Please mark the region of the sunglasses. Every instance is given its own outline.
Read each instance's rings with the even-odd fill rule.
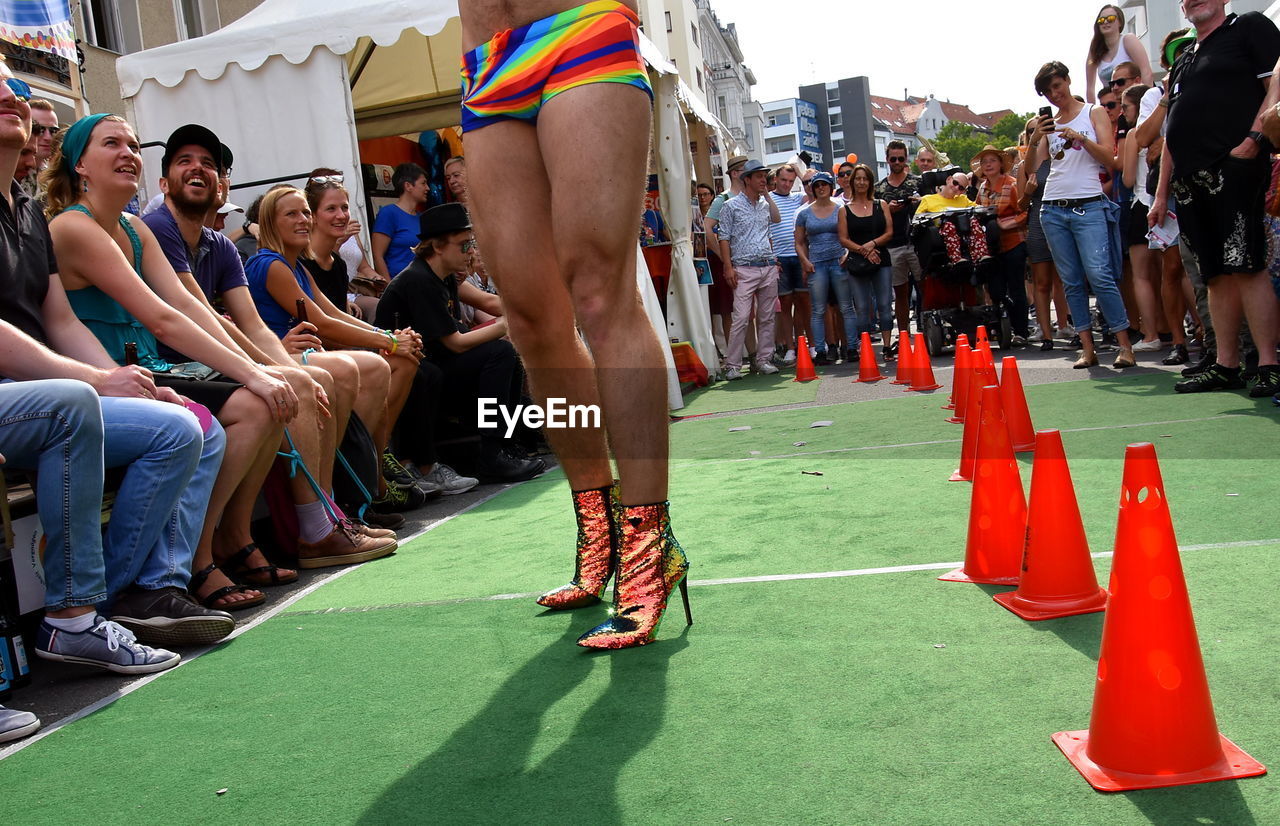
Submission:
[[[1116,108],[1119,104],[1118,102],[1113,101],[1102,104],[1106,109],[1111,110]]]
[[[891,163],[898,162],[906,162],[906,156],[891,156],[887,158],[887,161]]]
[[[473,252],[477,247],[477,242],[473,239],[461,242],[460,246],[461,252],[465,254]]]
[[[45,134],[49,134],[51,136],[55,135],[61,130],[61,126],[48,126],[40,124],[34,124],[32,127],[33,136],[39,137]]]
[[[12,77],[5,78],[5,83],[16,98],[22,102],[29,102],[32,96],[31,88],[27,83],[19,79]]]
[[[335,184],[342,184],[344,181],[344,177],[342,173],[324,176],[314,176],[309,179],[310,182],[323,185],[332,183]]]
[[[1102,25],[1116,22],[1118,19],[1118,15],[1114,14],[1101,16],[1096,21],[1097,25]]]
[[[853,173],[850,171],[838,172],[837,177],[841,178],[850,177]]]
[[[1113,78],[1110,82],[1110,88],[1122,87],[1136,80],[1136,78],[1129,78]]]

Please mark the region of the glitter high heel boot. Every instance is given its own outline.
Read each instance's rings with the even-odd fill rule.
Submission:
[[[553,610],[577,609],[598,603],[613,571],[613,554],[618,516],[617,491],[615,486],[572,492],[578,528],[574,576],[570,583],[547,593],[537,599],[538,604]]]
[[[581,646],[599,649],[617,649],[647,644],[654,639],[672,591],[679,585],[688,624],[692,624],[686,581],[689,564],[683,550],[672,534],[667,501],[656,504],[624,507],[618,546],[614,602],[609,620],[583,635],[577,642]]]

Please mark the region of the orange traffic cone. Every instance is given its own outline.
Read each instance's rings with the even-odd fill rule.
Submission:
[[[985,324],[978,324],[975,331],[975,335],[973,347],[976,349],[985,344],[989,350],[989,335]]]
[[[966,413],[969,381],[968,377],[972,367],[976,363],[965,336],[961,335],[957,340],[953,374],[952,397],[952,404],[950,408],[943,408],[955,410],[953,415],[946,420],[951,423],[964,423]]]
[[[806,337],[801,334],[798,338],[795,382],[806,382],[815,380],[817,376],[814,364],[810,355]]]
[[[980,353],[981,362],[995,373],[995,363],[993,354],[988,341],[984,340],[979,342],[974,351]]]
[[[1036,621],[1101,611],[1106,607],[1107,592],[1098,585],[1059,431],[1047,430],[1036,433],[1036,451],[1032,474],[1026,538],[1018,590],[994,595],[994,600],[1024,620]]]
[[[931,391],[940,388],[934,377],[928,352],[923,333],[917,333],[916,337],[911,374],[911,385],[905,390],[916,391]]]
[[[943,581],[1006,585],[1017,585],[1027,522],[1027,508],[1017,463],[1009,439],[1004,415],[999,405],[999,389],[988,384],[981,391],[981,418],[978,455],[974,477],[964,566],[938,578]]]
[[[960,464],[948,481],[972,481],[978,449],[981,418],[982,388],[994,384],[985,368],[975,367],[968,370],[969,386],[966,392],[966,407]]]
[[[880,374],[872,347],[869,333],[863,332],[861,336],[859,363],[859,375],[855,382],[874,382],[883,380],[884,376]]]
[[[900,331],[899,340],[898,357],[895,377],[891,384],[900,385],[910,384],[912,380],[912,373],[915,361],[911,348],[911,341],[910,334],[905,331]]]
[[[1001,379],[1000,383],[1003,407],[1008,418],[1011,438],[1015,452],[1025,452],[1034,450],[1037,441],[1022,385],[1016,358],[1012,356],[1007,356],[1002,359]]]
[[[1054,733],[1053,741],[1094,788],[1105,792],[1184,785],[1265,774],[1266,768],[1218,732],[1167,501],[1154,446],[1146,443],[1127,446],[1110,590],[1112,596],[1106,612],[1089,730]]]

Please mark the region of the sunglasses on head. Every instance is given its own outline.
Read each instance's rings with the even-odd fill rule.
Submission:
[[[13,77],[4,78],[6,85],[18,100],[24,102],[29,102],[32,95],[31,89],[27,83],[19,79]]]
[[[1102,25],[1116,22],[1118,19],[1118,15],[1114,14],[1107,15],[1098,17],[1096,22],[1098,25]]]
[[[339,173],[338,174],[322,176],[314,176],[309,179],[310,182],[322,185],[332,183],[337,184],[341,184],[344,182],[344,178],[343,174]]]

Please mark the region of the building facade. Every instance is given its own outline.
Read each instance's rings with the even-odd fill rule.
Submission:
[[[1146,49],[1154,74],[1158,78],[1163,75],[1159,57],[1159,47],[1169,32],[1189,27],[1189,23],[1183,17],[1178,3],[1167,0],[1152,2],[1148,0],[1123,0],[1117,4],[1123,10],[1126,20],[1125,28],[1127,33],[1132,33],[1139,37]],[[1241,14],[1252,11],[1265,13],[1271,4],[1271,0],[1232,0],[1226,11]]]
[[[814,164],[826,168],[828,156],[823,154],[818,118],[818,107],[813,102],[792,98],[768,102],[762,105],[764,117],[762,161],[771,166],[785,163],[800,152],[808,152]]]

